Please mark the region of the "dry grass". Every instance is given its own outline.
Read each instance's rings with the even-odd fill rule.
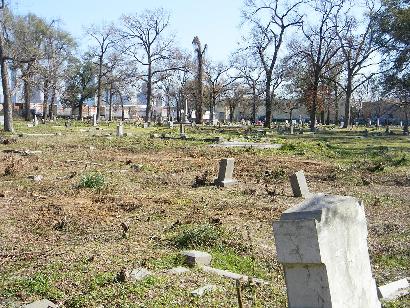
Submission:
[[[369,247],[376,281],[382,283],[409,275],[410,209],[410,183],[409,164],[405,161],[396,165],[387,163],[410,153],[409,140],[402,137],[384,138],[372,137],[365,140],[336,136],[332,139],[306,136],[287,138],[275,135],[268,140],[284,142],[287,146],[283,151],[210,148],[204,140],[211,132],[190,132],[195,141],[150,139],[148,133],[168,131],[163,129],[144,130],[131,127],[125,129],[134,133],[132,137],[118,138],[104,136],[108,132],[114,132],[114,126],[80,133],[80,126],[69,129],[43,125],[33,130],[44,132],[62,131],[64,135],[51,137],[31,136],[19,138],[15,143],[0,146],[0,277],[0,305],[7,307],[45,297],[68,307],[125,307],[236,306],[235,283],[205,274],[198,270],[188,275],[174,277],[163,274],[164,270],[178,263],[177,255],[179,251],[172,239],[186,228],[216,224],[223,231],[212,247],[202,247],[218,256],[217,262],[245,272],[253,272],[274,283],[257,289],[257,307],[283,307],[286,301],[281,268],[276,260],[271,223],[286,209],[302,201],[292,197],[287,177],[294,172],[303,168],[313,191],[356,196],[364,200],[369,226]],[[220,189],[208,184],[217,173],[218,160],[224,157],[235,157],[235,176],[241,184],[228,189]],[[116,283],[114,277],[123,268],[131,269],[137,266],[146,266],[158,274],[140,284]],[[105,185],[96,189],[79,187],[82,177],[93,172],[99,172],[104,178]],[[219,291],[199,299],[190,297],[189,292],[208,283],[217,283],[220,287]],[[386,156],[378,150],[379,145],[391,148],[384,171],[369,171],[368,167]],[[43,151],[39,154],[24,156],[18,153],[3,153],[6,149]],[[127,239],[122,234],[122,222],[130,226]],[[242,131],[224,133],[225,137],[237,138]],[[43,181],[34,182],[29,175],[43,175]],[[205,179],[199,185],[193,185],[197,177]],[[369,155],[363,157],[363,151],[369,151]],[[403,299],[404,306],[409,299]]]

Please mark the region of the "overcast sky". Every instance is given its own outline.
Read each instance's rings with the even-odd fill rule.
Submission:
[[[194,37],[198,35],[203,44],[208,44],[208,56],[215,61],[226,61],[230,53],[235,50],[241,37],[239,25],[241,20],[240,10],[243,2],[242,0],[112,0],[7,0],[14,13],[23,14],[31,12],[48,20],[59,19],[64,29],[68,31],[81,42],[82,47],[87,45],[87,38],[84,34],[84,29],[92,24],[98,25],[106,22],[117,21],[122,14],[141,12],[145,9],[150,9],[162,7],[169,11],[171,15],[171,32],[176,34],[177,42],[179,46],[190,51],[194,51],[191,43]]]

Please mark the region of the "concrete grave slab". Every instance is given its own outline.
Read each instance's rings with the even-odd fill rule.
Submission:
[[[289,308],[298,307],[326,307],[341,308],[350,307],[373,308],[381,307],[377,295],[375,282],[372,276],[367,244],[367,227],[363,204],[353,197],[322,195],[311,198],[301,204],[286,211],[282,214],[280,220],[273,224],[278,261],[283,265],[288,296]]]
[[[142,268],[133,269],[131,273],[130,274],[130,280],[133,281],[140,281],[147,277],[151,275],[151,272],[145,268],[144,268],[140,267]]]
[[[378,297],[386,301],[394,300],[409,293],[410,291],[410,286],[408,281],[409,280],[405,278],[400,280],[392,282],[382,286],[378,287]]]
[[[259,143],[249,142],[239,142],[233,141],[235,142],[222,142],[218,144],[213,144],[208,146],[215,147],[231,148],[235,147],[246,148],[265,149],[280,149],[282,146],[282,144]]]

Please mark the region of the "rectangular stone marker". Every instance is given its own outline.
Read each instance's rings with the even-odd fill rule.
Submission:
[[[124,129],[122,123],[118,125],[117,126],[117,137],[122,137],[124,134]]]
[[[149,124],[146,122],[143,123],[143,128],[145,129],[149,127]]]
[[[353,197],[321,195],[312,198],[284,212],[279,221],[275,222],[273,226],[278,260],[284,268],[289,308],[300,307],[321,307],[344,308],[350,307],[371,308],[381,307],[377,296],[376,285],[372,276],[367,245],[367,227],[363,204]]]
[[[312,195],[309,191],[309,190],[303,170],[301,170],[290,176],[290,180],[293,193],[294,197],[302,197],[307,198],[311,196]]]
[[[219,170],[218,177],[219,178],[215,179],[214,184],[217,186],[224,187],[228,187],[236,184],[239,182],[233,178],[234,162],[234,158],[226,158],[228,159],[224,159],[220,160],[219,165]]]
[[[181,253],[184,258],[185,256],[185,261],[188,265],[193,266],[198,265],[203,266],[203,265],[207,266],[211,264],[212,256],[208,253],[200,251],[192,250],[191,250],[189,251],[184,251]]]
[[[92,117],[93,125],[94,127],[97,126],[97,118],[96,114],[93,114]]]

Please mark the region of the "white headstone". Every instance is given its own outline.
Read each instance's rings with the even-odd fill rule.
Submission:
[[[117,125],[117,137],[122,137],[124,135],[124,131],[123,124],[121,123]]]
[[[342,196],[329,196],[321,195],[312,198],[299,205],[284,212],[281,216],[280,220],[274,223],[274,231],[277,255],[278,260],[284,268],[289,308],[300,307],[321,307],[344,308],[348,307],[375,308],[381,307],[377,296],[376,285],[371,272],[367,243],[367,227],[363,204],[354,198]]]
[[[97,126],[97,118],[96,114],[93,114],[92,116],[93,126]]]

